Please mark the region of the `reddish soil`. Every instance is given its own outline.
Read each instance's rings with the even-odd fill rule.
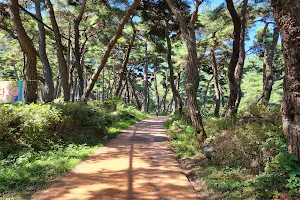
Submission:
[[[193,188],[182,171],[171,150],[165,134],[164,123],[168,118],[166,117],[153,117],[137,123],[121,133],[117,138],[107,143],[106,146],[99,149],[94,154],[79,165],[73,170],[62,177],[49,182],[49,187],[34,194],[31,199],[38,200],[42,199],[61,200],[71,199],[108,200],[188,200],[199,199]]]

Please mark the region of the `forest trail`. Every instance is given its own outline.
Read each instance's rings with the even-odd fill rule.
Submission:
[[[106,145],[95,152],[95,154],[88,158],[73,170],[65,175],[50,182],[48,188],[40,191],[33,195],[31,199],[37,200],[42,199],[61,200],[65,199],[114,200],[180,200],[190,199],[188,200],[198,199],[197,195],[186,177],[183,173],[171,150],[165,132],[164,123],[168,118],[166,117],[156,116],[137,123],[119,134],[117,138],[110,141]]]

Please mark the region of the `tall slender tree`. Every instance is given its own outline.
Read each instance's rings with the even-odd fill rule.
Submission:
[[[277,26],[274,27],[273,32],[272,40],[270,46],[268,43],[267,37],[267,33],[269,22],[265,21],[265,25],[263,31],[263,38],[264,54],[263,75],[263,91],[261,97],[257,100],[259,101],[261,100],[263,104],[268,105],[271,96],[273,84],[274,84],[273,70],[273,66],[274,56],[277,44],[279,37],[279,30]]]
[[[187,111],[192,123],[195,130],[195,135],[197,139],[198,143],[203,142],[207,137],[202,121],[202,117],[199,108],[196,96],[197,96],[197,92],[200,80],[197,59],[198,59],[197,54],[196,42],[195,29],[195,23],[197,19],[198,13],[198,9],[203,0],[199,1],[195,0],[194,3],[194,10],[188,23],[187,23],[185,18],[183,14],[173,2],[172,0],[166,0],[167,3],[173,14],[175,18],[178,22],[180,26],[181,33],[187,47],[188,53],[187,59],[185,67],[186,71],[185,89],[187,96]]]
[[[81,98],[83,94],[84,90],[84,85],[83,70],[83,66],[81,66],[80,62],[81,58],[81,54],[79,41],[80,37],[79,27],[80,23],[82,20],[85,10],[87,0],[82,0],[82,4],[80,12],[77,17],[74,21],[74,36],[75,34],[74,41],[75,45],[74,43],[75,49],[74,47],[75,55],[75,64],[77,71],[79,83],[79,97]]]
[[[235,112],[237,112],[242,96],[242,92],[241,87],[243,72],[244,64],[246,56],[245,49],[245,40],[247,24],[247,16],[248,0],[243,0],[241,15],[241,30],[240,34],[239,51],[239,55],[238,62],[236,66],[235,71],[234,73],[237,90],[237,98],[235,104],[235,109],[234,107]]]
[[[172,61],[172,46],[171,41],[169,35],[169,24],[167,20],[166,19],[165,26],[165,35],[167,43],[167,60],[169,68],[170,74],[170,84],[174,98],[175,104],[176,105],[178,106],[178,115],[180,116],[182,115],[182,111],[183,103],[178,91],[175,84],[174,75],[174,69]]]
[[[70,96],[69,77],[69,71],[66,60],[64,54],[63,44],[62,43],[60,31],[58,26],[53,8],[53,6],[50,0],[45,0],[47,6],[49,11],[49,15],[52,26],[54,33],[55,39],[55,43],[57,48],[56,50],[57,54],[57,58],[59,66],[60,76],[64,99],[65,101],[69,101],[70,100]]]
[[[230,117],[234,116],[237,112],[236,107],[236,103],[238,96],[238,92],[239,94],[237,83],[235,77],[235,70],[239,59],[240,47],[241,24],[241,20],[235,8],[232,0],[226,0],[227,6],[227,8],[231,16],[234,27],[234,33],[233,31],[234,36],[233,41],[233,48],[231,57],[230,62],[228,68],[228,76],[230,93],[229,96],[225,110],[226,117],[230,118]]]
[[[217,60],[216,58],[215,51],[217,44],[216,32],[214,32],[212,36],[213,41],[214,39],[213,44],[211,49],[212,63],[212,67],[214,83],[215,95],[215,108],[214,115],[215,117],[219,117],[220,113],[220,108],[221,94],[219,80],[219,76]],[[206,93],[207,95],[207,92]]]
[[[143,89],[143,104],[142,108],[143,112],[148,112],[148,91],[149,93],[148,88],[148,67],[149,63],[148,52],[148,44],[146,40],[145,42],[145,54],[144,67],[143,74],[144,72]]]
[[[99,66],[93,74],[91,78],[91,80],[87,87],[84,95],[83,98],[84,101],[87,101],[96,82],[103,68],[104,68],[108,58],[111,51],[111,50],[121,35],[124,27],[131,15],[138,6],[140,4],[140,0],[134,0],[134,1],[131,6],[127,11],[122,19],[114,37],[112,38],[111,39],[107,47],[101,60],[101,62]]]
[[[54,98],[54,85],[52,75],[52,69],[51,69],[47,54],[46,47],[46,41],[44,24],[40,22],[38,22],[39,38],[39,53],[40,57],[43,67],[43,72],[45,81],[44,86],[44,101],[47,102],[52,102]],[[41,9],[40,0],[35,0],[35,4],[36,16],[41,22],[42,20]]]
[[[26,102],[29,103],[36,102],[37,98],[37,83],[38,79],[37,70],[36,64],[37,66],[37,53],[35,49],[31,40],[27,34],[26,31],[23,26],[21,18],[19,12],[19,7],[18,0],[9,0],[8,2],[9,12],[10,10],[10,15],[13,21],[14,27],[15,30],[17,34],[18,40],[23,51],[26,56],[27,60],[27,75],[28,79],[26,85],[27,90],[26,91]]]
[[[136,35],[136,30],[134,26],[133,22],[131,22],[133,30],[133,34],[131,39],[128,45],[128,47],[123,60],[121,67],[119,79],[115,93],[115,96],[118,96],[122,86],[122,80],[126,78],[127,66],[132,47],[133,47]]]

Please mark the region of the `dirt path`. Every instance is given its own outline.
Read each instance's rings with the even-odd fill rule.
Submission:
[[[191,200],[198,199],[193,189],[174,157],[166,137],[163,123],[168,119],[165,117],[154,117],[137,123],[121,133],[116,139],[110,141],[105,147],[101,148],[92,156],[87,159],[73,170],[61,178],[56,179],[49,183],[49,188],[41,191],[32,196],[33,200],[46,199],[56,200],[73,199],[106,200]]]

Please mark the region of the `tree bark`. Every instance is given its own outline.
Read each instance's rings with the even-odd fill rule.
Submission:
[[[169,34],[168,22],[166,21],[165,31],[165,35],[167,43],[167,47],[168,51],[167,58],[170,74],[170,84],[174,98],[175,105],[179,106],[178,107],[178,115],[181,116],[182,114],[182,109],[183,103],[180,96],[175,84],[174,77],[174,70],[172,60],[172,47],[170,39]]]
[[[148,101],[148,49],[147,40],[145,43],[145,55],[144,68],[144,72],[143,89],[143,98],[144,96],[143,102],[142,111],[146,113],[147,111],[148,113],[148,105],[147,107]]]
[[[126,81],[126,85],[127,97],[127,104],[129,104],[131,99],[130,98],[130,93],[128,81],[128,76],[125,76]],[[127,70],[126,75],[128,72]]]
[[[242,80],[244,64],[245,60],[246,53],[245,52],[245,39],[247,24],[247,16],[248,0],[243,0],[243,4],[241,14],[241,25],[240,42],[239,57],[238,62],[235,69],[235,79],[237,90],[237,98],[235,104],[235,109],[234,107],[235,112],[237,112],[242,96],[241,84]]]
[[[129,83],[130,83],[132,90],[132,92],[135,98],[138,108],[141,109],[142,107],[141,103],[140,102],[139,98],[136,92],[135,86],[133,80],[131,78],[131,72],[129,73],[127,73]]]
[[[165,92],[159,106],[159,110],[161,110],[162,105],[165,104],[167,95],[170,87],[171,86],[167,84],[168,76],[166,72],[165,87]],[[164,107],[163,112],[165,112],[165,108]]]
[[[236,11],[232,0],[226,0],[227,5],[227,9],[229,10],[234,26],[233,50],[228,68],[229,89],[230,91],[229,97],[225,110],[227,119],[228,118],[230,118],[236,115],[237,111],[235,105],[237,100],[238,94],[238,87],[235,78],[235,69],[239,59],[240,45],[241,24],[241,20]]]
[[[127,49],[122,65],[120,72],[120,75],[119,80],[117,86],[117,88],[115,92],[115,96],[118,96],[121,88],[122,86],[122,82],[124,78],[125,80],[125,74],[127,70],[127,66],[129,59],[130,53],[135,40],[136,32],[135,28],[133,28],[133,33],[132,38]]]
[[[212,67],[214,83],[215,97],[215,105],[214,116],[218,118],[220,115],[220,107],[221,93],[219,89],[220,89],[219,83],[218,66],[215,54],[215,51],[217,43],[216,33],[213,33],[213,37],[212,35],[213,41],[214,39],[213,45],[211,49],[211,54],[213,63]]]
[[[278,27],[275,26],[273,30],[273,36],[272,40],[271,45],[272,46],[268,47],[267,40],[267,29],[268,28],[264,29],[263,37],[264,49],[264,57],[263,76],[263,92],[261,100],[264,105],[268,105],[271,95],[274,82],[273,73],[273,65],[274,55],[277,44],[279,37],[279,32]]]
[[[105,99],[105,69],[103,69],[102,76],[102,101],[106,100]]]
[[[214,76],[212,76],[211,79],[208,80],[205,91],[203,99],[202,107],[205,107],[207,96],[207,95],[211,81],[214,79]]]
[[[39,34],[39,52],[40,58],[42,62],[43,66],[43,72],[45,80],[44,89],[44,93],[43,95],[45,103],[52,102],[54,98],[54,85],[52,75],[52,70],[48,59],[46,50],[46,46],[45,29],[43,24],[39,22],[38,24]],[[35,4],[36,16],[41,22],[42,20],[42,18],[40,4],[40,0],[35,0]]]
[[[157,81],[157,67],[154,71],[154,84],[156,97],[156,101],[157,107],[156,108],[158,113],[159,111],[160,97],[159,95]]]
[[[300,52],[300,2],[298,1],[272,0],[271,5],[273,8],[274,17],[278,26],[282,40],[282,46],[284,59],[285,73],[283,87],[282,117],[283,123],[283,128],[285,136],[287,143],[288,151],[300,157],[300,127],[299,129],[300,121]]]
[[[84,83],[83,72],[83,68],[80,63],[81,55],[79,41],[80,34],[79,31],[79,25],[82,19],[84,13],[87,0],[82,0],[82,5],[80,13],[74,21],[74,42],[75,60],[75,64],[77,71],[79,82],[79,97],[81,98],[83,94],[84,90]]]
[[[27,80],[26,87],[27,88],[26,95],[26,103],[29,103],[36,102],[37,98],[37,87],[38,79],[36,63],[37,65],[37,53],[33,45],[31,40],[27,34],[23,26],[21,18],[19,13],[19,9],[18,0],[9,0],[8,5],[10,12],[11,17],[13,21],[15,31],[16,31],[18,38],[18,40],[23,51],[27,58],[27,76],[29,80]]]
[[[202,121],[202,117],[199,108],[197,100],[197,93],[200,79],[199,74],[197,62],[197,51],[196,44],[195,29],[194,25],[196,21],[198,13],[198,6],[204,1],[195,1],[195,9],[188,24],[187,23],[181,12],[174,4],[171,0],[165,0],[174,15],[176,19],[179,23],[182,36],[187,46],[188,54],[186,65],[185,64],[186,72],[185,89],[187,96],[187,111],[189,116],[191,120],[195,131],[195,135],[197,140],[199,144],[204,141],[207,137]]]
[[[122,31],[126,23],[130,17],[132,13],[137,7],[140,3],[140,0],[134,0],[133,4],[131,6],[122,19],[120,24],[115,35],[110,41],[104,53],[103,57],[99,66],[92,76],[91,79],[91,80],[86,89],[86,91],[83,97],[83,99],[85,102],[87,101],[96,82],[98,78],[100,73],[105,66],[106,63],[108,58],[111,51],[111,50],[121,35],[122,33]]]
[[[62,88],[63,89],[64,101],[68,101],[70,100],[70,96],[69,77],[69,71],[66,60],[64,56],[63,47],[61,39],[61,35],[59,29],[55,16],[52,4],[50,0],[45,0],[45,2],[47,6],[49,11],[49,15],[53,30],[54,31],[55,41],[57,49],[57,57],[59,65],[60,76]]]

